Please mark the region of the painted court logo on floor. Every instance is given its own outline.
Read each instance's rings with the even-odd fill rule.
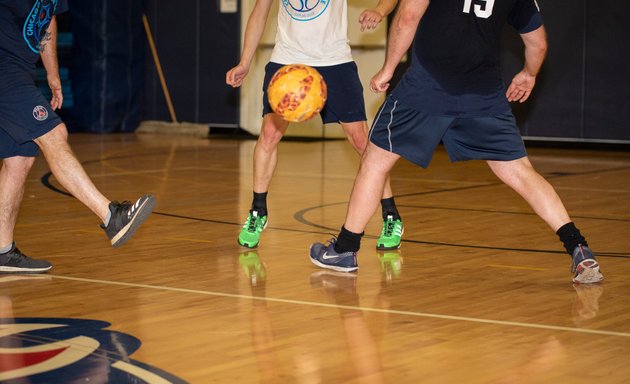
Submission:
[[[41,121],[45,121],[48,117],[48,112],[46,108],[44,106],[38,105],[33,110],[33,116],[36,120]]]
[[[140,348],[141,341],[130,335],[105,329],[111,325],[107,322],[92,320],[56,318],[18,318],[14,319],[0,319],[0,383],[27,377],[27,382],[32,384],[45,383],[117,383],[180,384],[184,381],[164,371],[132,359],[128,357]]]

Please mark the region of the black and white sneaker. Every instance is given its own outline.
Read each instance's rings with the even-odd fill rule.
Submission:
[[[39,260],[31,258],[23,254],[14,244],[12,249],[5,253],[0,254],[0,273],[42,273],[51,270],[52,266],[47,260]]]
[[[111,241],[112,247],[118,247],[124,244],[132,237],[139,227],[148,217],[154,208],[155,202],[155,197],[151,195],[143,195],[133,204],[127,200],[120,203],[116,201],[112,201],[109,205],[111,216],[108,225],[101,224],[100,226],[105,232]]]

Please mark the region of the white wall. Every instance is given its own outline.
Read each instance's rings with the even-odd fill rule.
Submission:
[[[359,68],[359,73],[364,89],[368,121],[370,125],[384,97],[382,94],[377,95],[369,91],[369,82],[373,74],[380,69],[385,56],[386,26],[383,22],[376,30],[369,32],[360,32],[358,20],[360,14],[367,6],[372,7],[378,4],[376,0],[365,1],[357,0],[348,0],[348,32],[354,58]],[[253,134],[259,134],[262,118],[262,84],[264,76],[264,66],[268,61],[274,44],[277,22],[278,3],[273,6],[267,21],[266,29],[251,67],[247,78],[242,86],[240,101],[241,105],[240,112],[241,127]],[[319,137],[344,137],[343,132],[339,124],[329,124],[324,127],[319,117],[315,117],[309,121],[301,123],[291,124],[286,134],[288,136]],[[242,37],[244,33],[248,17],[255,4],[255,0],[242,0]]]

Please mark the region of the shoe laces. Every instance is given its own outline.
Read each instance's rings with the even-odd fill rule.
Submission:
[[[395,228],[396,222],[393,220],[389,218],[388,217],[385,221],[385,224],[383,230],[383,234],[384,236],[391,237],[393,234]]]
[[[15,260],[16,264],[22,261],[27,259],[27,256],[22,253],[16,248],[15,248],[7,253],[6,254],[8,260],[6,261],[10,264],[13,260],[14,262]]]
[[[118,202],[114,202],[117,211],[122,212],[126,212],[128,211],[133,212],[134,208],[132,205],[133,204],[129,201],[125,200],[126,201]]]
[[[327,242],[327,246],[331,246],[329,245],[334,244],[337,242],[337,238],[335,234],[329,233],[331,236],[331,237]]]
[[[247,228],[248,233],[249,232],[256,232],[261,216],[258,216],[258,213],[254,214],[254,212],[251,212],[246,222],[244,227]]]

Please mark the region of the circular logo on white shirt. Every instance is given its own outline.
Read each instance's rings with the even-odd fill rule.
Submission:
[[[46,120],[48,116],[48,112],[46,108],[44,106],[38,105],[33,109],[33,116],[36,120],[41,121],[42,121]]]
[[[321,15],[327,8],[331,0],[281,0],[284,8],[291,18],[298,21],[307,21],[315,19]]]

